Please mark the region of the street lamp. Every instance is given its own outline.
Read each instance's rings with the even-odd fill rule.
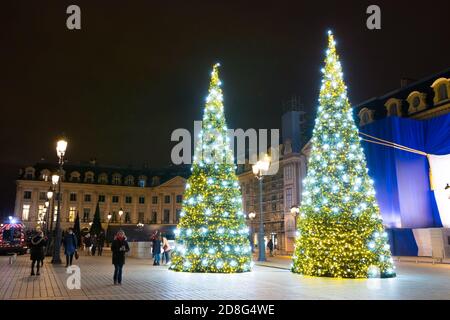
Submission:
[[[258,238],[259,254],[258,261],[266,261],[265,252],[264,229],[264,221],[262,200],[263,198],[263,190],[262,186],[264,174],[265,176],[269,170],[270,166],[270,162],[271,160],[269,156],[265,154],[262,160],[259,161],[254,165],[252,167],[253,172],[255,176],[259,181],[259,196],[260,210],[259,229]]]
[[[55,230],[56,240],[54,244],[53,258],[51,262],[54,264],[60,264],[61,262],[60,254],[61,238],[61,231],[60,227],[61,215],[61,183],[63,171],[63,167],[65,160],[64,158],[66,151],[68,143],[64,138],[57,141],[56,149],[57,155],[59,159],[58,178],[52,176],[52,182],[57,182],[58,188],[58,198],[56,224]]]
[[[297,221],[300,210],[298,206],[292,206],[290,210],[291,214],[294,215],[295,227],[295,231],[297,234]]]
[[[107,238],[107,234],[109,226],[110,221],[112,217],[113,216],[109,213],[107,216],[107,224],[105,234],[105,240],[108,247],[109,245]]]
[[[448,182],[447,184],[444,189],[445,189],[448,199],[450,199],[450,185]]]
[[[119,216],[119,218],[120,228],[122,225],[122,218],[121,218],[123,214],[124,213],[122,208],[120,208],[118,212]]]
[[[250,220],[250,227],[251,231],[250,229],[251,239],[250,238],[251,242],[251,244],[252,254],[254,251],[254,244],[253,229],[252,224],[253,220],[256,216],[256,213],[254,212],[250,212],[248,215],[248,216]]]

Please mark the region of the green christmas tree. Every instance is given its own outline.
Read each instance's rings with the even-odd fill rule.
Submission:
[[[95,234],[95,235],[99,235],[102,230],[100,215],[100,211],[99,204],[97,201],[97,204],[94,216],[92,226],[91,224],[90,232],[91,236]]]
[[[203,117],[202,127],[195,150],[191,177],[187,180],[180,222],[177,229],[176,248],[170,269],[178,271],[195,272],[215,272],[220,273],[243,272],[251,270],[251,249],[248,238],[249,232],[242,209],[242,199],[238,181],[235,172],[234,158],[229,142],[223,104],[223,99],[218,72],[219,63],[212,70],[210,86]]]
[[[328,45],[319,100],[319,107],[312,138],[312,148],[309,161],[307,177],[304,181],[304,190],[298,223],[298,237],[296,241],[292,271],[303,275],[348,278],[385,277],[396,277],[386,234],[383,227],[381,215],[376,201],[373,183],[368,174],[365,158],[353,117],[352,109],[348,100],[341,65],[337,54],[333,34],[329,32]]]

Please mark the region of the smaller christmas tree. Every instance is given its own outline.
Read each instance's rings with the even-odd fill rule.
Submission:
[[[100,212],[99,203],[97,202],[96,210],[94,215],[93,222],[90,229],[90,234],[93,235],[99,235],[102,230],[100,215]]]

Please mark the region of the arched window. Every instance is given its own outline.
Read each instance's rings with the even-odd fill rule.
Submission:
[[[99,175],[98,182],[98,183],[103,184],[108,184],[108,175],[106,173],[102,173]]]
[[[138,182],[139,187],[145,188],[144,187],[146,186],[147,178],[146,176],[142,175],[137,179],[139,179]]]
[[[408,113],[411,114],[421,111],[425,110],[427,106],[426,101],[426,95],[425,93],[421,93],[417,91],[414,91],[409,94],[407,100],[409,104]]]
[[[91,171],[89,171],[85,173],[85,175],[84,182],[87,183],[93,183],[94,181],[94,173]]]
[[[70,182],[80,182],[80,173],[77,171],[73,171],[72,173],[71,171],[70,178]]]
[[[433,103],[436,104],[449,99],[450,95],[450,77],[449,79],[445,78],[440,78],[436,80],[435,80],[431,87],[434,91],[434,96]]]
[[[448,93],[447,86],[444,82],[444,84],[439,85],[438,90],[438,97],[439,101],[443,101],[448,99]]]
[[[51,174],[50,170],[46,169],[42,169],[44,170],[41,170],[40,175],[40,179],[44,181],[49,181],[51,178]]]
[[[29,180],[33,180],[35,177],[35,169],[32,167],[27,167],[25,170],[25,179]]]
[[[401,109],[402,104],[402,100],[395,98],[389,98],[391,99],[387,100],[384,106],[386,107],[387,112],[387,116],[402,116],[402,107]]]
[[[363,126],[371,122],[373,122],[374,118],[374,110],[371,110],[365,107],[362,109],[361,109],[358,115],[360,119],[360,121],[359,125],[362,126]]]
[[[120,185],[121,183],[121,175],[118,173],[114,173],[112,177],[112,184],[116,185]]]
[[[133,186],[134,184],[134,177],[130,175],[128,175],[125,179],[125,184],[128,186]]]

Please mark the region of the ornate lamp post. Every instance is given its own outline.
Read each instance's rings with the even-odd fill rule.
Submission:
[[[120,208],[118,212],[119,216],[119,217],[120,229],[122,225],[122,216],[124,212],[122,208]]]
[[[248,216],[250,220],[250,228],[251,240],[252,254],[254,251],[254,244],[253,229],[252,224],[253,220],[256,216],[255,212],[250,212],[248,215]]]
[[[291,214],[294,215],[295,223],[295,230],[297,230],[297,219],[299,212],[299,207],[297,206],[292,206],[290,210]]]
[[[68,142],[64,139],[60,139],[57,143],[56,149],[57,155],[59,159],[59,168],[58,173],[59,177],[58,182],[58,191],[57,208],[57,212],[55,232],[55,237],[53,256],[51,263],[55,264],[60,264],[61,262],[60,254],[61,240],[61,231],[60,227],[61,215],[61,188],[63,169],[63,165],[65,161],[64,157],[67,147]]]
[[[105,240],[108,247],[109,245],[107,237],[107,234],[110,221],[112,217],[111,213],[110,215],[109,213],[107,216],[107,224],[105,232]]]
[[[263,206],[262,202],[263,196],[263,189],[262,184],[264,175],[269,171],[270,163],[270,158],[266,153],[262,160],[258,161],[255,165],[252,166],[252,169],[255,176],[259,181],[259,194],[260,212],[259,227],[258,240],[259,252],[258,261],[266,261],[265,252],[264,229],[264,225]]]

